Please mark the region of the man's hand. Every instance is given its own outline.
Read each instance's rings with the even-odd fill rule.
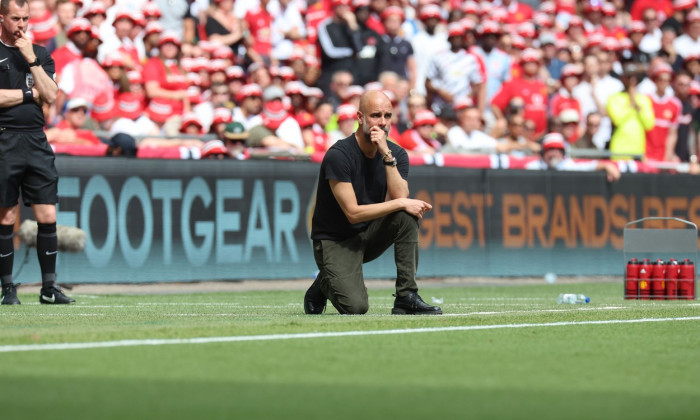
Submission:
[[[608,182],[614,182],[619,180],[621,176],[621,173],[617,165],[611,162],[605,162],[605,168],[604,168],[606,172]]]
[[[15,45],[19,50],[22,55],[28,63],[34,62],[37,58],[34,52],[31,40],[28,38],[24,32],[20,31],[20,38],[15,41]]]
[[[379,152],[383,155],[387,153],[390,149],[388,148],[387,143],[388,130],[386,131],[382,128],[378,126],[373,126],[370,130],[370,140],[373,144],[377,145]]]
[[[419,219],[423,217],[424,213],[432,209],[432,205],[428,203],[421,200],[411,199],[407,198],[403,200],[403,204],[404,210],[408,213]]]

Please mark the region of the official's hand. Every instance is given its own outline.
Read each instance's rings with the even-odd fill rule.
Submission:
[[[404,202],[404,210],[408,213],[419,219],[423,217],[424,213],[432,209],[432,205],[428,203],[421,200],[411,199],[406,198]]]
[[[37,103],[41,104],[41,98],[39,92],[36,88],[32,88],[33,100]]]
[[[24,32],[20,31],[20,38],[15,41],[15,45],[19,50],[22,55],[28,63],[34,62],[37,58],[34,52],[31,40],[28,38]]]

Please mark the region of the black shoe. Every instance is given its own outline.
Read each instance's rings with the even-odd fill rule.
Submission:
[[[64,294],[59,286],[55,285],[49,288],[42,288],[40,294],[40,300],[39,298],[41,304],[68,304],[73,303],[76,301],[69,297]]]
[[[327,299],[321,290],[319,276],[316,279],[307,291],[304,298],[304,310],[306,314],[321,314],[325,311]]]
[[[400,314],[423,315],[435,315],[443,313],[440,307],[427,305],[416,292],[411,292],[411,293],[403,297],[396,296],[392,313],[396,315]]]
[[[20,283],[15,284],[10,284],[2,287],[2,296],[0,300],[2,305],[17,305],[21,304],[20,300],[18,299],[16,291],[16,287],[20,285]]]

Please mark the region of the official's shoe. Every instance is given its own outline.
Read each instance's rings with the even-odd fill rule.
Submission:
[[[41,304],[68,304],[76,302],[75,300],[67,296],[63,293],[61,289],[57,284],[52,287],[48,288],[42,288],[40,294],[40,298],[39,300]]]
[[[316,279],[307,291],[304,298],[304,310],[306,314],[322,314],[325,310],[327,302],[327,299],[321,290],[319,276]]]
[[[20,283],[15,284],[10,284],[2,287],[2,294],[0,299],[1,305],[17,305],[21,304],[21,303],[17,296],[16,288]]]
[[[403,297],[396,296],[393,309],[392,310],[392,314],[399,315],[407,314],[412,315],[437,315],[443,313],[440,307],[428,305],[422,299],[416,292],[411,292],[411,293]]]

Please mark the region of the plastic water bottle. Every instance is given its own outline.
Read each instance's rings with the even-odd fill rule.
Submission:
[[[574,294],[568,293],[566,294],[559,294],[557,301],[558,304],[585,304],[590,302],[590,298],[582,294]]]

